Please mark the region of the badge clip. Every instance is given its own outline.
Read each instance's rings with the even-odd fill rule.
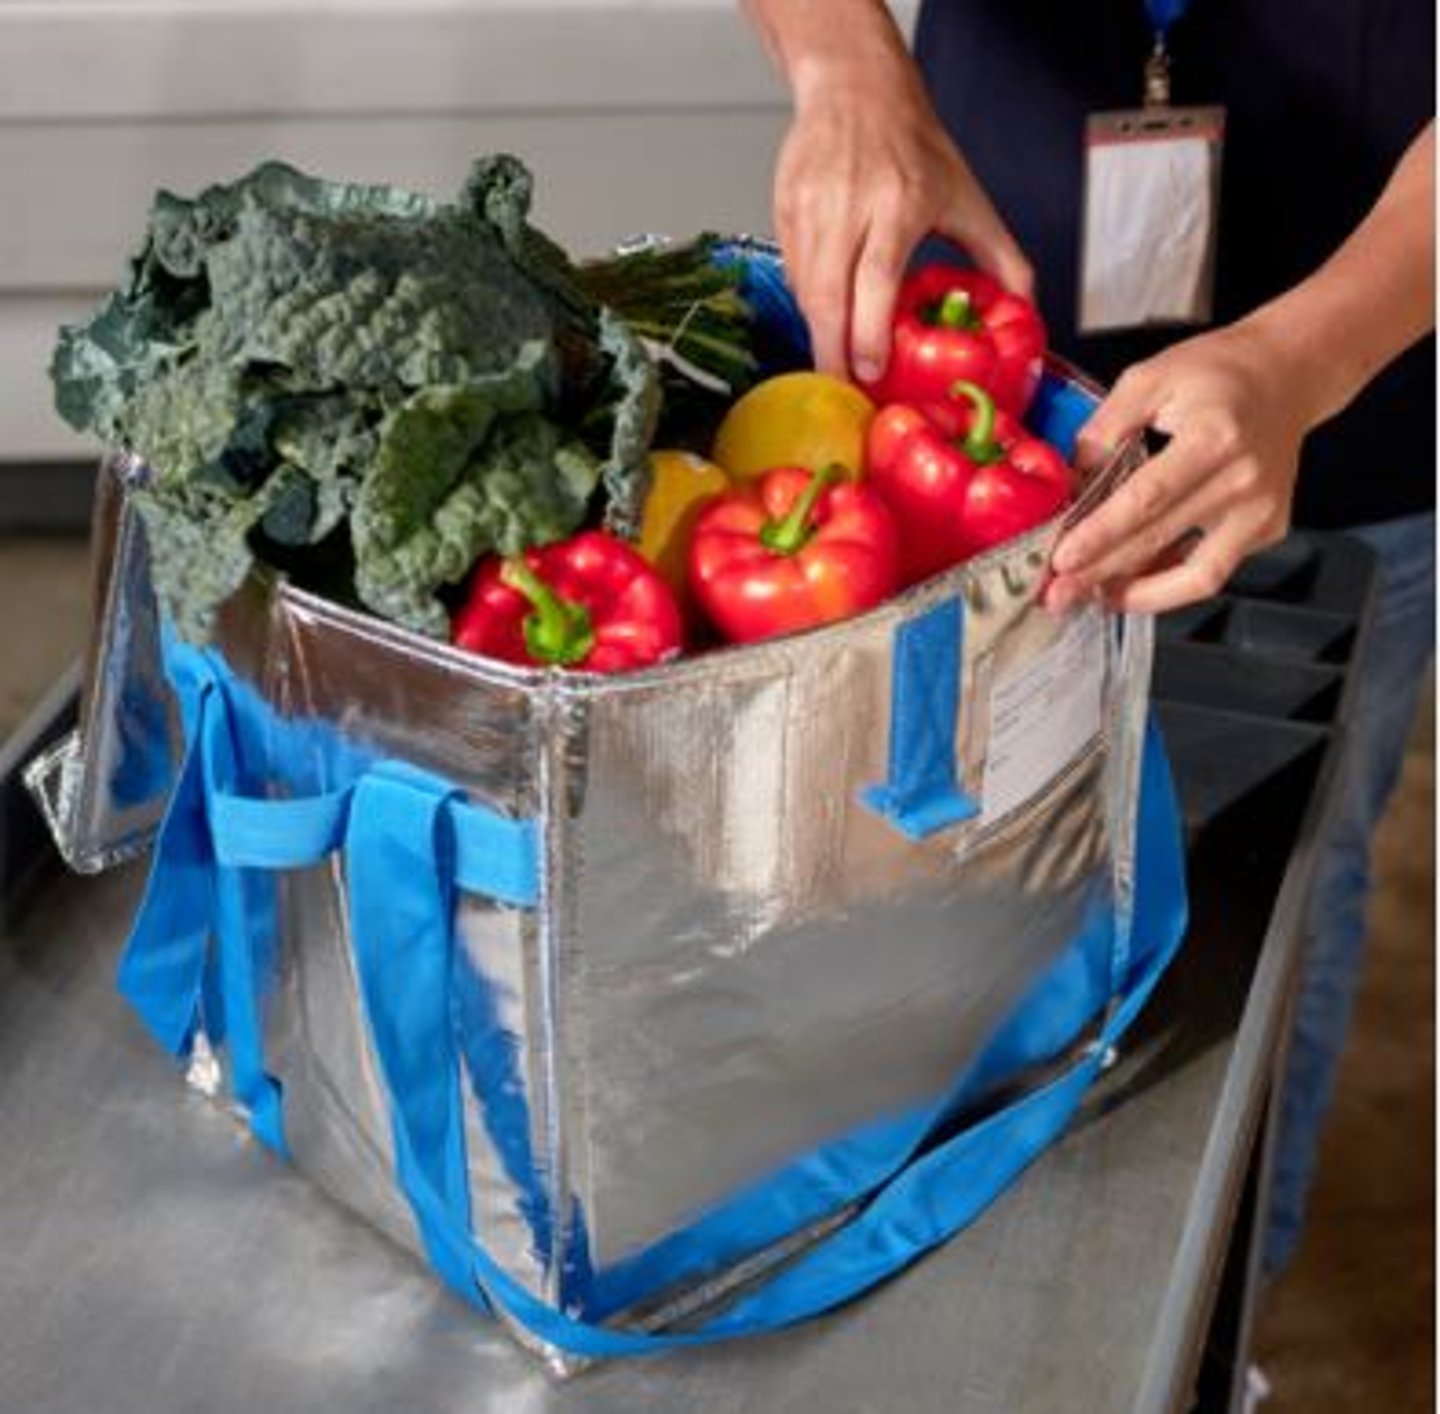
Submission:
[[[1156,32],[1152,51],[1145,62],[1143,86],[1143,107],[1147,109],[1168,108],[1171,100],[1171,70],[1170,57],[1163,32]]]

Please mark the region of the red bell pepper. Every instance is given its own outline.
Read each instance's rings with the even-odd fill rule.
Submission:
[[[838,481],[845,468],[831,465],[815,473],[795,466],[772,469],[757,482],[715,499],[698,518],[690,545],[689,578],[698,601],[718,630],[732,642],[748,642],[801,630],[861,613],[892,595],[898,587],[899,539],[894,517],[880,496],[863,484]]]
[[[917,271],[903,283],[897,299],[890,360],[886,372],[870,391],[878,403],[903,403],[915,406],[944,402],[956,381],[969,381],[987,389],[1002,409],[1018,417],[1024,414],[1039,382],[1047,339],[1045,327],[1036,307],[982,272],[934,263]]]
[[[1050,444],[1028,434],[1016,420],[999,411],[990,395],[970,381],[959,381],[951,390],[955,398],[969,402],[968,412],[954,405],[940,421],[904,403],[883,408],[872,422],[866,450],[870,482],[886,497],[900,525],[904,583],[915,583],[1043,523],[1061,510],[1073,493],[1073,471]]]
[[[600,673],[617,673],[645,667],[677,655],[682,647],[681,616],[673,591],[645,560],[627,544],[602,531],[589,531],[511,559],[490,558],[480,566],[465,604],[454,619],[452,638],[458,646],[491,657],[523,665],[551,665]]]

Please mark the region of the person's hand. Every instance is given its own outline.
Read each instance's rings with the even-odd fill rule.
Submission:
[[[1210,597],[1221,589],[1244,557],[1282,538],[1289,525],[1301,441],[1316,420],[1301,367],[1283,341],[1251,321],[1195,337],[1127,370],[1079,435],[1079,460],[1096,465],[1128,436],[1148,426],[1170,437],[1168,443],[1100,506],[1062,537],[1053,553],[1046,605],[1059,612],[1097,595],[1116,610],[1159,613]]]
[[[774,194],[776,228],[791,283],[810,329],[817,368],[871,382],[883,373],[890,353],[890,328],[897,291],[914,248],[932,232],[955,240],[981,268],[1018,293],[1030,294],[1033,274],[1025,257],[933,113],[917,70],[906,54],[868,53],[851,62],[819,64],[794,79],[795,113],[777,163]]]

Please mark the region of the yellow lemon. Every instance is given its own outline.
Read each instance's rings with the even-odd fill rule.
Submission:
[[[839,462],[853,478],[861,475],[866,434],[876,408],[862,390],[841,379],[814,372],[792,372],[764,380],[746,393],[729,409],[718,430],[712,452],[713,459],[733,478],[745,481],[778,466],[800,466],[815,470]]]
[[[729,488],[730,480],[719,467],[688,451],[665,449],[650,452],[651,484],[643,508],[638,550],[684,600],[687,553],[691,530],[704,502]]]

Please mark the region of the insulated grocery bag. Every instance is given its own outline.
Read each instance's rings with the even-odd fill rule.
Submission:
[[[1179,944],[1185,915],[1180,827],[1160,742],[1146,720],[1151,623],[1087,610],[1059,619],[1037,606],[1054,524],[924,583],[864,616],[800,635],[700,654],[620,678],[511,667],[467,654],[323,600],[259,569],[225,606],[209,647],[181,643],[156,612],[143,529],[125,494],[144,465],[116,455],[103,468],[96,545],[98,623],[78,734],[32,767],[31,782],[72,865],[91,870],[152,847],[148,885],[120,969],[120,987],[158,1040],[245,1116],[256,1135],[342,1202],[424,1256],[454,1292],[494,1314],[556,1368],[786,1326],[860,1293],[965,1225],[1058,1135]],[[1028,421],[1066,449],[1096,398],[1082,377],[1052,364]],[[750,296],[782,336],[796,321],[773,267],[757,258]],[[1085,487],[1087,504],[1135,465],[1133,446]]]

